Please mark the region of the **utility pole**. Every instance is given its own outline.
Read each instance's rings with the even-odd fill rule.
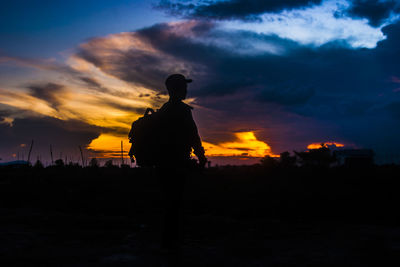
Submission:
[[[27,159],[29,165],[30,163],[30,157],[33,145],[34,140],[32,139],[30,148],[28,156],[28,161]]]
[[[123,142],[121,139],[121,160],[122,164],[121,165],[125,164],[124,163],[123,152]]]
[[[50,143],[50,150],[51,160],[51,164],[54,165],[53,155],[52,146]]]
[[[85,166],[83,154],[81,147],[80,145],[79,147],[80,151],[82,160],[82,167],[84,167]]]

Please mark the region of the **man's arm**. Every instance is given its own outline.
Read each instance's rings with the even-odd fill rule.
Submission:
[[[189,108],[187,114],[186,124],[188,127],[190,139],[190,144],[194,151],[194,153],[197,157],[201,166],[204,167],[207,162],[207,158],[205,156],[205,151],[202,145],[202,144],[195,121],[194,120],[191,111],[192,107],[188,106]]]

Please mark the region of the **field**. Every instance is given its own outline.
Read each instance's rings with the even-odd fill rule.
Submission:
[[[182,251],[182,266],[400,266],[400,224],[399,205],[400,167],[395,165],[363,168],[308,168],[304,167],[284,168],[269,168],[253,166],[209,168],[200,173],[192,173],[187,182],[184,201],[184,237]],[[159,248],[162,209],[159,184],[153,171],[137,168],[116,168],[47,167],[49,168],[0,168],[0,266],[162,266],[163,256]]]

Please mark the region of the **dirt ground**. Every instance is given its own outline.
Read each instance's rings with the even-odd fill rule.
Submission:
[[[338,173],[332,173],[332,179],[318,175],[310,180],[308,172],[300,177],[299,170],[295,170],[297,176],[278,174],[258,177],[255,172],[249,176],[235,170],[231,172],[208,173],[189,182],[186,191],[184,210],[184,235],[181,253],[177,255],[184,267],[221,266],[294,266],[298,267],[353,266],[400,266],[400,226],[398,218],[398,206],[399,200],[397,176],[381,179],[380,172],[369,178],[339,179]],[[8,173],[0,178],[0,266],[69,266],[89,267],[100,266],[167,266],[169,255],[160,250],[161,216],[160,193],[155,179],[130,170],[127,176],[119,170],[114,171],[102,170],[87,178],[94,171],[78,170],[72,174],[64,170],[46,170],[35,173]]]
[[[400,260],[400,227],[376,225],[368,225],[324,222],[287,222],[276,220],[245,220],[204,214],[206,215],[185,217],[185,225],[184,244],[182,248],[182,258],[183,266],[331,266],[399,266]],[[0,251],[2,266],[140,266],[163,266],[164,257],[159,248],[159,226],[155,223],[151,224],[125,216],[104,216],[74,215],[58,213],[43,213],[32,210],[2,210],[0,233]]]

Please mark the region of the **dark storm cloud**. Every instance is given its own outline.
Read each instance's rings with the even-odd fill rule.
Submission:
[[[271,88],[266,90],[262,90],[257,96],[258,100],[277,103],[284,105],[292,105],[303,104],[307,102],[314,94],[314,89],[310,87],[304,87],[298,84],[299,85],[294,85],[290,86],[282,85],[277,88]]]
[[[84,76],[77,76],[77,78],[85,84],[86,88],[93,90],[96,93],[103,93],[112,95],[117,96],[127,97],[127,95],[126,93],[122,93],[114,90],[111,90],[99,82],[95,79],[90,77]]]
[[[192,3],[188,4],[187,1],[173,1],[163,0],[155,7],[165,10],[169,13],[176,16],[183,16],[191,18],[210,18],[220,20],[234,19],[249,20],[259,20],[258,15],[268,12],[276,13],[285,10],[300,8],[315,5],[321,4],[323,0],[284,0],[282,1],[268,0],[261,1],[257,0],[204,1],[200,1],[195,4]],[[391,12],[400,13],[400,5],[398,1],[394,0],[352,0],[350,8],[341,14],[336,14],[339,16],[348,16],[360,18],[367,18],[372,26],[380,26],[384,21],[390,17]]]
[[[186,4],[185,1],[161,1],[157,7],[166,11],[174,15],[184,15],[188,17],[201,18],[226,19],[232,19],[255,20],[257,15],[267,12],[278,12],[287,9],[291,9],[303,7],[321,3],[323,0],[283,0],[279,1],[273,0],[233,0],[229,1],[202,1],[197,4]]]
[[[315,90],[333,92],[363,91],[366,86],[376,85],[375,77],[380,74],[375,65],[374,55],[368,50],[351,50],[338,43],[332,43],[317,49],[302,46],[291,41],[281,39],[275,36],[268,36],[246,32],[220,33],[229,36],[228,40],[232,41],[245,39],[251,36],[262,42],[280,47],[285,51],[281,54],[272,54],[267,52],[259,54],[243,54],[220,47],[196,42],[189,38],[173,34],[168,34],[169,25],[158,25],[138,32],[141,36],[164,53],[184,62],[196,62],[206,68],[206,73],[196,75],[195,82],[191,85],[194,90],[194,96],[204,96],[211,95],[220,96],[242,91],[252,91],[256,100],[271,102],[287,105],[305,103],[314,94]],[[346,83],[341,82],[346,79]]]
[[[118,67],[110,71],[110,75],[111,74],[123,80],[133,83],[145,86],[149,88],[160,88],[162,85],[157,78],[162,77],[166,77],[168,73],[157,70],[155,67],[161,64],[161,59],[155,56],[151,55],[140,54],[133,51],[133,53],[127,53],[123,55],[123,57],[114,57],[116,64],[118,61]],[[98,57],[89,50],[85,50],[81,49],[78,53],[80,57],[92,63],[101,68],[103,68],[109,62],[103,62],[101,57]]]
[[[83,76],[79,78],[81,79],[80,80],[84,82],[91,88],[93,88],[101,92],[108,92],[108,90],[101,84],[93,78]]]
[[[27,110],[20,109],[15,107],[0,103],[0,118],[4,119],[7,118],[11,119],[29,117],[35,116],[38,114],[34,114],[34,112]]]
[[[215,31],[208,23],[198,22],[195,26],[188,30],[187,34],[196,38],[203,38],[214,35],[221,35],[234,44],[235,40],[240,43],[249,38],[277,46],[283,49],[282,54],[261,53],[253,54],[241,54],[216,45],[199,42],[187,36],[178,34],[173,30],[175,26],[166,24],[161,24],[135,32],[135,37],[146,41],[160,52],[151,53],[134,50],[123,51],[117,50],[113,52],[109,50],[107,57],[93,49],[88,48],[79,50],[80,56],[107,72],[129,82],[139,83],[146,87],[154,89],[163,88],[164,77],[173,71],[174,65],[196,65],[189,74],[194,78],[195,82],[191,85],[191,95],[197,97],[229,95],[244,91],[252,93],[248,96],[256,101],[276,103],[288,106],[304,104],[317,93],[321,94],[377,94],[376,90],[382,86],[382,80],[387,79],[379,61],[384,59],[378,55],[382,49],[377,51],[364,49],[357,50],[349,49],[341,43],[331,43],[319,48],[311,48],[300,45],[292,41],[284,40],[277,37],[240,31],[227,33]],[[204,24],[208,30],[200,33],[193,29],[201,28]],[[94,41],[93,46],[98,45]]]
[[[393,76],[400,77],[400,62],[399,58],[400,52],[400,21],[395,24],[389,25],[382,29],[383,33],[388,36],[388,40],[380,42],[376,50],[376,55],[380,65],[388,75]]]
[[[372,26],[379,26],[383,23],[385,19],[389,18],[391,12],[400,12],[400,6],[397,0],[353,0],[351,8],[348,10],[347,14],[351,16],[362,18],[367,18]]]
[[[133,112],[137,114],[144,114],[146,108],[135,107],[131,105],[127,104],[123,104],[115,102],[111,100],[109,100],[105,99],[101,101],[102,103],[103,104],[116,109],[124,111]]]
[[[254,92],[253,98],[259,101],[279,103],[286,105],[305,103],[313,95],[314,89],[308,84],[300,86],[290,81],[300,82],[311,70],[304,67],[309,65],[306,59],[312,51],[304,50],[294,42],[281,39],[275,36],[267,36],[246,32],[228,33],[220,32],[214,33],[212,24],[204,22],[198,22],[189,30],[189,34],[198,37],[206,37],[211,34],[223,34],[225,39],[231,41],[234,46],[242,47],[243,38],[250,38],[257,39],[262,42],[267,42],[293,51],[284,56],[267,54],[255,55],[238,54],[221,47],[205,44],[176,33],[173,26],[166,24],[160,24],[135,32],[135,37],[145,41],[158,49],[159,53],[145,51],[131,50],[123,51],[117,50],[113,51],[109,49],[106,56],[91,47],[96,47],[101,40],[97,39],[90,41],[88,46],[81,47],[77,55],[94,64],[104,71],[128,82],[139,84],[151,89],[165,91],[164,80],[171,72],[182,72],[196,77],[193,87],[192,95],[199,97],[210,95],[219,96],[231,94],[242,90]],[[298,59],[293,59],[293,53],[302,54]],[[180,69],[176,66],[182,66],[187,68]]]
[[[0,121],[5,120],[3,119],[11,114],[12,113],[8,110],[4,110],[0,109]],[[1,104],[0,106],[1,108]]]
[[[48,117],[30,117],[28,118],[18,118],[13,121],[12,126],[4,123],[0,123],[0,144],[2,153],[1,157],[5,159],[10,158],[12,154],[17,152],[24,153],[26,160],[28,152],[28,146],[33,139],[34,145],[31,159],[35,160],[37,155],[49,159],[50,157],[48,149],[51,143],[53,147],[56,158],[61,152],[64,155],[78,155],[78,146],[86,147],[93,139],[98,137],[100,133],[103,129],[99,127],[93,126],[77,120],[66,120],[66,121]],[[21,144],[26,144],[22,148]]]
[[[391,82],[391,76],[400,77],[400,23],[386,27],[382,30],[387,36],[386,40],[380,42],[375,49],[354,49],[340,41],[332,42],[317,48],[299,45],[295,42],[276,37],[242,31],[223,32],[209,23],[199,22],[186,22],[183,32],[176,29],[174,24],[161,24],[141,30],[132,34],[156,50],[152,54],[135,50],[107,50],[107,58],[100,53],[94,53],[95,49],[81,49],[80,55],[106,72],[133,83],[138,78],[141,84],[149,88],[159,88],[168,73],[174,72],[176,66],[188,66],[186,74],[195,80],[190,86],[189,96],[195,96],[197,104],[214,112],[212,117],[208,117],[199,113],[199,128],[206,140],[216,143],[229,139],[233,132],[244,128],[259,129],[257,135],[263,138],[278,152],[310,142],[333,140],[348,143],[358,143],[364,146],[378,145],[384,146],[386,141],[374,129],[383,129],[400,132],[400,128],[392,125],[397,121],[395,108],[390,113],[384,107],[395,101],[400,101],[400,95],[393,91],[399,84]],[[276,53],[268,51],[254,51],[251,43],[256,41],[278,48]],[[396,135],[389,135],[387,140],[397,144]],[[229,47],[219,45],[219,40],[229,40]],[[207,38],[211,38],[212,42],[206,42]],[[250,39],[248,46],[243,45]]]
[[[95,50],[90,49],[91,46],[96,47],[97,43],[102,42],[102,38],[97,38],[90,40],[87,46],[83,48],[81,47],[77,53],[77,55],[98,67],[105,70],[110,64],[114,66],[106,72],[125,81],[145,86],[156,90],[164,87],[162,82],[160,82],[160,77],[167,78],[168,73],[159,67],[165,65],[166,59],[150,52],[144,51],[130,50],[123,53],[118,52],[105,56],[97,54]]]
[[[43,100],[47,102],[51,106],[55,109],[58,110],[59,105],[62,103],[62,95],[65,90],[64,86],[59,84],[52,83],[48,83],[46,84],[40,84],[28,86],[29,91],[30,89],[30,94],[35,97]]]

